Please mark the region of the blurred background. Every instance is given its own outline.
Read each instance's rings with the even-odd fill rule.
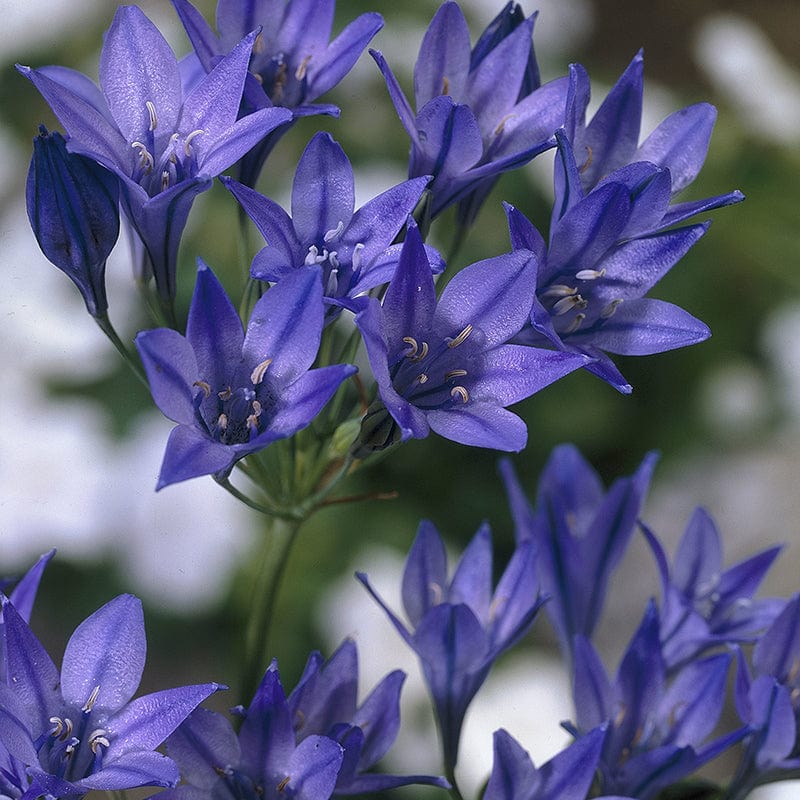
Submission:
[[[529,424],[529,446],[512,461],[533,499],[538,475],[555,443],[574,441],[607,482],[633,471],[648,450],[662,454],[643,519],[673,548],[695,506],[704,505],[719,522],[728,565],[776,541],[787,545],[763,591],[787,596],[797,590],[800,537],[800,214],[800,9],[795,0],[672,0],[668,2],[545,0],[524,10],[540,10],[534,40],[544,81],[561,75],[577,60],[589,70],[598,102],[640,47],[644,47],[646,86],[643,137],[672,110],[704,99],[716,104],[719,115],[706,166],[683,200],[742,189],[746,203],[712,213],[712,229],[651,294],[682,306],[709,324],[714,337],[699,346],[652,357],[618,359],[635,392],[626,398],[588,374],[576,373],[515,408]],[[170,423],[162,418],[96,327],[70,282],[43,259],[29,229],[24,209],[24,179],[37,124],[59,127],[35,89],[14,71],[13,63],[70,65],[96,78],[99,47],[117,5],[106,0],[0,0],[0,153],[0,344],[4,390],[0,402],[0,575],[20,574],[38,555],[54,546],[60,551],[44,580],[33,623],[57,660],[69,633],[79,621],[120,591],[132,591],[145,600],[150,652],[143,690],[197,680],[233,682],[238,575],[264,528],[256,515],[240,507],[209,478],[153,492]],[[351,574],[361,568],[391,600],[418,521],[429,517],[458,552],[484,519],[492,524],[499,568],[509,556],[514,535],[494,455],[433,438],[411,442],[348,483],[348,493],[397,491],[400,499],[325,510],[306,527],[290,562],[280,598],[274,648],[287,688],[293,685],[311,648],[330,653],[343,636],[353,635],[361,646],[363,693],[395,665],[409,670],[407,730],[395,768],[436,771],[435,748],[415,664]],[[308,118],[285,137],[268,162],[259,189],[286,204],[298,156],[315,130],[323,127],[343,145],[356,170],[357,205],[405,178],[408,143],[373,61],[366,54],[338,88],[323,98],[342,107],[341,119]],[[499,666],[472,714],[463,753],[465,786],[478,787],[490,767],[490,733],[503,724],[540,762],[565,741],[557,723],[571,714],[552,636],[542,619],[522,650]],[[196,201],[181,248],[182,304],[187,305],[197,255],[240,284],[260,243],[242,260],[234,235],[237,210],[229,194],[217,185]],[[503,198],[545,227],[549,218],[551,160],[545,155],[526,168],[502,178],[460,252],[458,266],[508,250]],[[363,10],[381,10],[388,24],[374,41],[407,89],[419,45],[437,2],[338,2],[335,33]],[[613,669],[656,583],[656,575],[642,543],[637,543],[616,579],[600,641]],[[109,262],[110,317],[129,338],[146,322],[139,314],[123,241]],[[141,4],[182,56],[190,48],[169,2],[154,0]],[[474,38],[500,9],[500,2],[463,0]],[[434,231],[434,243],[449,245],[447,216]],[[215,3],[203,0],[195,4],[211,21]],[[240,699],[220,698],[217,707],[224,708]]]

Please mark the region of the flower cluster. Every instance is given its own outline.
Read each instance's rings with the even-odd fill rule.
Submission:
[[[699,200],[678,200],[702,168],[716,116],[705,102],[673,112],[640,143],[644,61],[638,53],[587,123],[590,81],[582,65],[543,83],[533,48],[534,18],[509,1],[473,44],[466,18],[454,0],[441,3],[421,43],[413,80],[415,110],[381,52],[370,50],[410,144],[408,177],[356,206],[356,178],[345,149],[325,130],[310,137],[295,168],[289,210],[257,189],[278,139],[297,132],[300,117],[338,117],[338,107],[316,101],[343,79],[384,24],[378,13],[362,13],[331,40],[335,0],[218,0],[215,30],[188,0],[171,0],[193,50],[179,59],[156,26],[136,5],[119,7],[102,44],[98,81],[64,66],[16,67],[46,99],[65,134],[38,129],[26,190],[29,221],[43,253],[75,283],[90,313],[148,388],[156,407],[173,422],[156,488],[206,475],[272,522],[266,557],[257,561],[250,617],[243,622],[242,703],[232,709],[236,722],[198,705],[222,686],[213,682],[133,697],[143,672],[145,649],[142,606],[132,595],[120,595],[93,614],[71,635],[59,672],[28,624],[37,587],[51,551],[14,586],[0,585],[0,798],[79,798],[90,791],[167,786],[166,800],[322,800],[420,783],[446,789],[461,800],[456,774],[465,715],[497,660],[524,638],[542,607],[550,620],[570,674],[574,704],[568,747],[538,768],[509,731],[494,733],[494,765],[483,800],[650,800],[695,797],[689,779],[700,767],[738,746],[737,773],[708,796],[741,800],[756,786],[800,774],[800,600],[753,599],[779,547],[723,569],[720,536],[708,512],[696,511],[672,560],[642,517],[656,455],[608,488],[574,446],[562,445],[550,457],[531,505],[507,461],[501,467],[515,525],[515,544],[497,582],[489,526],[481,525],[451,576],[444,542],[431,522],[421,523],[402,576],[403,617],[391,609],[363,572],[357,576],[420,661],[438,723],[444,776],[391,774],[376,768],[397,737],[403,672],[393,670],[359,703],[357,646],[348,638],[327,661],[315,650],[293,691],[286,693],[268,639],[282,572],[301,524],[328,503],[354,499],[337,493],[342,483],[399,443],[435,434],[462,445],[516,453],[527,447],[527,425],[511,407],[578,369],[589,371],[624,394],[632,388],[611,356],[649,355],[700,342],[711,333],[701,320],[648,292],[705,235],[710,223],[697,216],[744,199],[738,190]],[[502,174],[519,168],[547,150],[554,152],[554,197],[548,230],[506,202],[509,250],[461,265],[455,256]],[[237,270],[209,267],[199,256],[189,308],[183,308],[178,252],[194,199],[218,177],[245,244],[250,221],[264,240]],[[640,537],[649,545],[661,584],[660,597],[650,599],[613,676],[594,641],[614,575],[631,541]],[[111,325],[104,270],[123,223],[132,235],[133,273],[151,322],[129,345]],[[432,243],[450,219],[456,245],[446,260]],[[724,728],[720,721],[734,670],[732,699],[740,720]]]

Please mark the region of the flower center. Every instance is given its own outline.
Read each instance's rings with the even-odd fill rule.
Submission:
[[[549,310],[556,331],[561,335],[568,335],[582,329],[601,324],[614,315],[618,306],[623,302],[623,298],[619,297],[608,300],[607,293],[602,290],[608,288],[602,280],[606,274],[605,270],[583,269],[571,276],[575,280],[575,285],[553,282],[541,292],[540,298]]]
[[[76,781],[95,773],[101,769],[104,753],[110,745],[107,731],[102,728],[92,728],[89,724],[95,702],[101,687],[96,686],[85,703],[76,714],[61,717],[55,716],[48,719],[51,727],[39,736],[35,743],[40,762],[44,770],[68,781]]]
[[[197,159],[193,141],[205,133],[202,129],[197,129],[185,134],[175,132],[169,138],[160,155],[157,153],[156,131],[158,127],[158,118],[154,103],[147,100],[145,104],[149,119],[149,127],[142,141],[131,141],[131,146],[135,152],[134,166],[131,177],[145,189],[151,197],[166,190],[177,183],[195,176],[197,172]]]
[[[458,350],[472,335],[474,328],[469,323],[455,337],[444,337],[433,350],[427,342],[407,335],[402,340],[406,347],[399,354],[395,362],[389,367],[394,388],[409,402],[423,410],[436,410],[466,404],[470,401],[470,394],[463,379],[468,377],[469,355]]]
[[[259,35],[254,46],[250,69],[274,105],[292,108],[303,103],[307,94],[307,71],[313,55],[309,54],[298,60],[296,64],[292,64],[293,59],[284,52],[269,54],[265,53],[263,36]]]
[[[231,445],[247,443],[256,437],[265,429],[266,423],[264,408],[269,405],[271,394],[269,382],[264,380],[272,360],[267,358],[256,366],[249,375],[250,386],[241,386],[234,389],[229,385],[221,388],[213,387],[205,380],[198,380],[193,384],[198,389],[194,399],[196,417],[201,425],[211,437],[222,444]]]

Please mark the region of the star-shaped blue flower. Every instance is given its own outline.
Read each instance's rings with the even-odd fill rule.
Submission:
[[[416,178],[395,186],[354,210],[354,184],[352,168],[342,148],[326,133],[320,132],[313,137],[300,158],[293,183],[291,217],[278,204],[242,184],[227,178],[222,179],[259,229],[268,245],[256,255],[251,267],[251,275],[260,280],[276,282],[305,264],[319,264],[322,270],[324,296],[330,298],[352,298],[390,280],[398,263],[401,245],[392,243],[420,199],[429,178]],[[427,251],[436,272],[442,272],[444,265],[436,250],[427,246]],[[330,320],[341,308],[332,305],[327,313]]]
[[[645,499],[656,458],[655,454],[648,455],[632,476],[620,478],[606,491],[597,473],[573,445],[560,445],[554,449],[540,477],[535,510],[531,507],[508,460],[501,462],[501,470],[508,493],[518,541],[533,540],[538,550],[537,564],[543,590],[551,597],[545,609],[556,631],[563,653],[569,658],[576,633],[590,639],[602,613],[606,592],[614,570],[619,564],[636,529],[637,519]]]
[[[238,460],[306,427],[347,377],[355,372],[355,367],[342,364],[310,369],[319,349],[324,311],[319,267],[309,267],[293,272],[262,296],[253,309],[246,332],[233,305],[211,270],[200,261],[196,286],[189,313],[186,337],[169,328],[141,332],[136,339],[155,402],[165,415],[179,424],[169,438],[157,488],[204,474],[226,477]]]
[[[28,68],[19,65],[17,69],[34,83],[70,135],[69,149],[90,157],[117,174],[121,182],[123,209],[144,245],[162,302],[170,308],[175,294],[175,272],[178,246],[194,196],[210,187],[213,178],[236,161],[277,126],[292,118],[287,109],[264,109],[237,120],[245,78],[256,32],[249,32],[191,91],[185,94],[176,57],[161,33],[137,6],[120,6],[105,39],[100,59],[100,89],[85,75],[63,67]],[[150,277],[146,268],[140,277]]]
[[[174,786],[180,778],[175,763],[155,750],[198,704],[221,687],[212,683],[161,691],[131,700],[139,684],[145,661],[145,637],[141,602],[131,595],[121,595],[95,612],[76,628],[66,647],[60,675],[46,651],[11,603],[3,597],[3,614],[7,652],[8,681],[0,686],[0,751],[5,748],[6,758],[0,752],[0,762],[12,767],[12,771],[5,770],[1,780],[13,783],[11,796],[31,800],[42,795],[58,798],[79,798],[91,790],[119,790],[143,786]]]
[[[517,547],[493,592],[491,533],[487,525],[481,527],[464,553],[452,578],[448,579],[446,552],[441,538],[431,522],[422,521],[408,557],[402,583],[402,600],[410,628],[384,603],[362,572],[356,574],[387,615],[403,639],[418,654],[436,711],[447,774],[451,775],[457,761],[461,729],[468,706],[486,678],[494,661],[525,634],[542,604],[535,564],[535,549],[531,541]]]
[[[511,205],[506,206],[513,248],[536,252],[539,263],[531,321],[519,341],[581,352],[594,357],[586,368],[626,394],[632,389],[607,354],[646,355],[698,343],[711,335],[707,326],[677,306],[645,296],[706,232],[709,222],[673,227],[696,213],[744,199],[737,191],[724,204],[712,198],[702,202],[670,205],[673,188],[670,170],[648,162],[635,162],[608,174],[594,187],[585,193],[572,147],[564,131],[555,133],[558,144],[555,173],[556,197],[548,244],[530,221]]]
[[[287,699],[275,662],[269,667],[249,707],[233,709],[245,718],[237,738],[229,721],[221,715],[198,709],[167,741],[168,752],[177,762],[187,783],[163,800],[210,798],[270,798],[299,797],[308,800],[325,800],[332,795],[349,795],[373,792],[414,783],[448,786],[442,779],[429,776],[400,776],[366,772],[386,753],[396,736],[400,725],[399,694],[405,676],[400,670],[388,674],[359,706],[357,702],[358,664],[355,644],[347,639],[327,662],[317,652],[311,654],[299,682]]]
[[[690,663],[668,684],[660,646],[658,612],[651,602],[628,647],[612,683],[595,648],[582,636],[575,637],[574,684],[575,725],[564,724],[575,735],[586,735],[600,726],[608,726],[599,766],[601,792],[650,800],[661,790],[682,780],[746,735],[745,727],[707,742],[723,709],[727,675],[732,658],[728,652]]]
[[[662,546],[655,536],[646,526],[641,525],[656,558],[662,580],[661,641],[666,664],[671,671],[711,647],[728,644],[754,642],[784,607],[785,601],[775,598],[753,599],[754,594],[781,550],[780,546],[773,547],[723,570],[721,537],[713,520],[704,509],[698,507],[693,514],[679,543],[671,570]]]
[[[502,172],[519,167],[553,145],[553,132],[563,124],[568,78],[561,78],[539,87],[538,70],[531,67],[534,17],[520,22],[515,8],[510,2],[471,51],[468,25],[457,2],[445,2],[438,9],[423,40],[414,71],[415,114],[381,52],[371,51],[383,75],[398,116],[412,141],[408,176],[433,175],[431,212],[433,216],[476,191],[478,200],[467,200],[461,215],[467,222],[473,217],[487,190]]]
[[[357,298],[355,322],[363,337],[384,408],[372,409],[365,419],[365,450],[387,446],[397,439],[424,438],[432,431],[459,443],[508,451],[519,451],[526,445],[527,429],[522,419],[505,407],[526,398],[587,362],[583,355],[508,344],[524,324],[530,311],[530,296],[525,290],[536,277],[532,254],[521,251],[481,261],[464,268],[451,279],[437,302],[431,266],[417,226],[410,219],[397,270],[386,292],[382,306],[375,298]],[[393,421],[377,446],[366,436],[373,419],[385,419],[387,411]]]
[[[334,105],[313,103],[316,99],[339,83],[354,65],[368,43],[383,26],[382,16],[374,12],[364,13],[348,24],[334,40],[330,42],[335,9],[335,0],[219,0],[216,11],[217,35],[188,0],[171,0],[191,42],[202,70],[210,73],[219,58],[228,53],[243,37],[260,27],[260,33],[252,52],[243,101],[243,114],[249,114],[263,108],[282,107],[291,110],[291,117],[248,154],[241,163],[241,179],[247,186],[254,186],[264,161],[277,141],[297,118],[316,114],[339,115],[339,109]]]

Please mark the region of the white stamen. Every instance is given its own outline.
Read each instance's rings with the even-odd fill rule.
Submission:
[[[252,372],[250,378],[253,385],[257,385],[262,382],[269,366],[273,360],[268,358],[257,365]]]
[[[227,429],[228,422],[228,418],[226,414],[223,413],[219,415],[217,422],[219,428],[223,431]]]
[[[344,223],[340,219],[336,227],[327,231],[324,235],[323,239],[325,243],[330,243],[331,241],[340,237],[344,230]]]
[[[143,143],[135,141],[130,144],[133,148],[138,149],[138,155],[141,161],[140,166],[145,170],[146,174],[150,174],[154,167],[154,159]]]
[[[203,381],[194,381],[193,386],[199,387],[203,392],[204,395],[207,399],[210,395],[211,391],[211,387],[207,382]]]
[[[451,397],[455,398],[459,397],[465,405],[469,400],[469,394],[466,388],[460,385],[457,385],[452,388],[450,392]]]
[[[600,317],[604,319],[610,318],[615,312],[618,306],[623,302],[623,298],[617,298],[608,303],[603,309],[600,313]]]
[[[361,253],[365,247],[364,243],[358,242],[354,247],[351,262],[353,271],[356,272],[360,269]]]
[[[421,373],[417,376],[416,381],[421,385],[427,383],[429,379],[427,374],[425,373]]]
[[[338,252],[336,251],[331,251],[328,256],[329,263],[333,269],[337,269],[339,267]]]
[[[444,378],[446,381],[458,377],[463,377],[468,374],[466,370],[460,369],[453,369],[444,374]]]
[[[313,265],[317,263],[318,250],[315,245],[311,245],[305,258],[304,263],[306,265]]]
[[[170,174],[167,170],[163,170],[161,178],[161,191],[165,191],[169,188],[170,180]]]
[[[564,330],[564,334],[569,334],[575,332],[581,325],[584,320],[586,315],[582,313],[575,314],[575,316],[569,326]]]
[[[257,399],[252,401],[253,412],[253,416],[257,418],[262,414],[262,405]]]
[[[106,735],[107,731],[103,729],[97,729],[91,733],[89,737],[90,748],[95,755],[99,746],[103,746],[107,748],[111,745]]]
[[[453,339],[452,339],[447,342],[447,346],[450,348],[454,348],[459,346],[469,337],[473,330],[472,324],[467,324],[465,328]]]
[[[218,396],[221,400],[226,401],[232,396],[232,391],[230,385],[218,393]]]
[[[561,284],[556,284],[549,287],[542,293],[542,297],[563,297],[576,294],[577,292],[577,287],[571,287]]]
[[[299,65],[295,73],[295,77],[297,81],[302,81],[306,74],[308,65],[312,57],[311,53],[305,57]]]
[[[427,342],[423,341],[422,342],[418,352],[408,356],[411,361],[416,363],[423,360],[427,355],[429,351],[429,347]]]
[[[603,268],[599,270],[589,269],[584,269],[579,271],[575,274],[576,279],[585,281],[598,279],[602,277],[606,274],[606,269]]]
[[[149,125],[149,130],[154,131],[158,124],[156,112],[153,102],[148,100],[145,104],[146,105],[150,120]]]
[[[413,337],[407,336],[408,337],[403,337],[402,341],[410,346],[411,350],[407,353],[406,352],[406,357],[412,357],[416,355],[419,350],[419,346],[417,342]]]
[[[96,701],[100,691],[100,685],[95,686],[85,704],[80,710],[85,713],[89,713],[92,709]]]
[[[501,119],[494,132],[494,136],[498,136],[503,133],[506,122],[510,119],[514,118],[517,114],[509,113]]]
[[[204,129],[197,129],[188,134],[184,142],[184,151],[186,156],[189,157],[191,156],[191,143],[194,138],[205,133]]]
[[[565,314],[574,308],[585,308],[589,303],[578,294],[576,294],[561,299],[554,305],[552,310],[555,315],[558,316]]]

